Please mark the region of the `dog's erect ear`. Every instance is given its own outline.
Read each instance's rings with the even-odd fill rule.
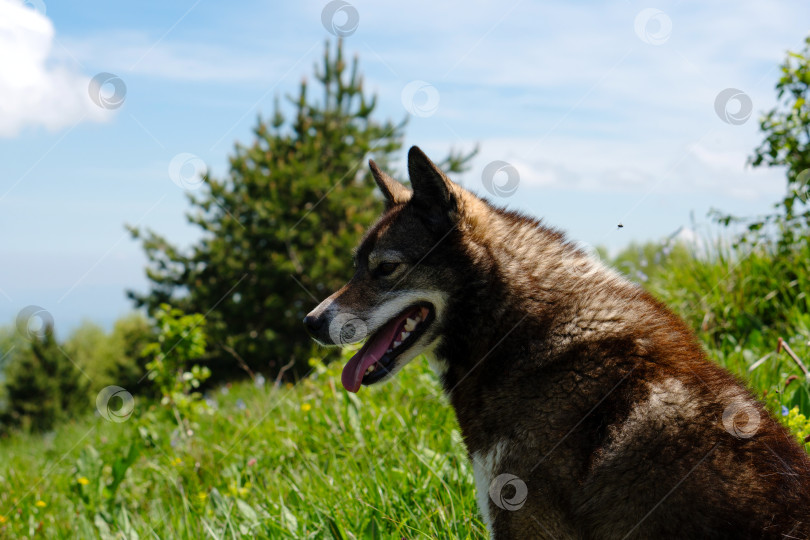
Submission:
[[[455,221],[458,205],[454,188],[451,181],[447,177],[418,147],[414,146],[409,150],[408,161],[409,176],[413,187],[413,197],[414,205],[425,211],[432,222],[437,223],[449,220],[451,224]]]
[[[411,199],[411,191],[402,184],[383,172],[373,160],[369,160],[369,165],[373,178],[384,195],[386,203],[386,209],[398,204],[402,204]]]

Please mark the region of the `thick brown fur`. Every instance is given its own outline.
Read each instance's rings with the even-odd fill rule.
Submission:
[[[476,475],[482,514],[495,538],[640,538],[810,538],[810,459],[793,438],[732,375],[708,360],[690,328],[651,295],[575,248],[562,234],[529,217],[495,207],[448,180],[416,147],[408,155],[413,195],[390,185],[391,179],[374,172],[388,199],[387,211],[366,236],[357,253],[357,276],[312,313],[312,317],[330,318],[338,307],[360,314],[374,332],[373,311],[396,296],[425,290],[427,297],[444,299],[433,323],[409,356],[427,350],[454,407]],[[372,266],[379,253],[401,253],[405,267],[388,280],[375,276]]]

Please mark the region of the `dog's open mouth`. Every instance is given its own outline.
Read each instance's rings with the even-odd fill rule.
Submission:
[[[384,378],[394,369],[398,357],[412,346],[422,335],[432,322],[434,317],[434,310],[430,304],[425,303],[411,306],[389,321],[373,334],[356,354],[347,363],[343,370],[341,380],[346,390],[357,393],[361,385],[373,384]]]

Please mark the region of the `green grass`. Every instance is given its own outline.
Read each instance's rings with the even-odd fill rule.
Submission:
[[[340,365],[316,366],[313,376],[293,387],[257,387],[248,382],[211,392],[216,405],[212,413],[199,418],[192,436],[177,434],[175,421],[159,405],[137,400],[133,417],[118,424],[88,413],[46,435],[16,434],[0,443],[0,537],[109,538],[485,538],[485,530],[477,514],[474,483],[453,414],[423,359],[410,364],[390,385],[363,389],[358,397],[340,387]],[[805,291],[810,290],[810,249],[804,246],[789,254],[775,254],[761,247],[753,251],[726,249],[669,264],[664,257],[654,272],[647,265],[648,288],[686,318],[704,343],[710,358],[739,376],[800,439],[810,434],[810,386],[796,363],[785,352],[775,354],[778,337],[784,338],[802,360],[810,360],[810,311]]]
[[[318,369],[315,375],[292,388],[257,388],[249,383],[233,385],[227,393],[213,392],[217,405],[215,412],[200,419],[196,433],[186,440],[171,436],[175,425],[168,418],[155,421],[157,410],[136,402],[135,415],[118,424],[97,418],[62,426],[52,437],[17,435],[0,446],[0,480],[6,488],[0,492],[0,533],[9,536],[37,536],[65,538],[128,537],[242,538],[255,536],[265,538],[434,538],[439,537],[484,538],[484,529],[477,514],[473,480],[454,417],[424,361],[415,361],[390,385],[364,390],[360,397],[346,393],[339,384],[339,366]],[[116,472],[132,448],[137,456],[113,494]]]

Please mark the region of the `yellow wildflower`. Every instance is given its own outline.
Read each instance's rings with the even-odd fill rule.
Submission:
[[[89,479],[85,477],[80,477],[77,481],[79,484],[84,486],[89,484]]]
[[[7,520],[8,519],[4,516],[0,515],[0,524],[5,523]]]
[[[37,502],[36,500],[35,506],[40,507],[38,508],[43,508],[47,506],[47,502],[46,504],[43,500],[38,500]]]
[[[308,412],[312,408],[311,404],[307,403],[305,403],[301,405],[301,410],[304,412]]]

